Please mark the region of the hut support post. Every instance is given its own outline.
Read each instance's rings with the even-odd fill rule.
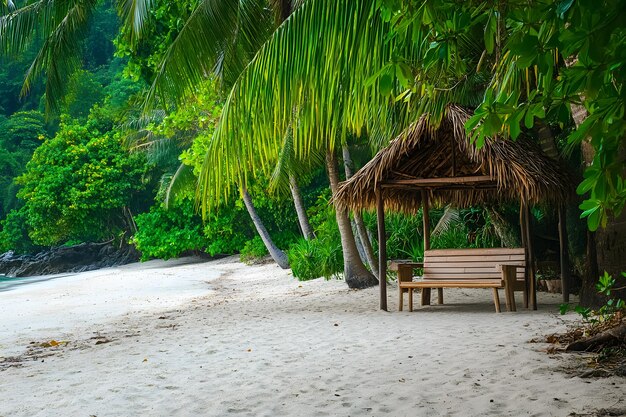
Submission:
[[[536,283],[535,267],[534,254],[532,242],[530,209],[529,206],[525,203],[523,210],[524,211],[525,225],[526,245],[528,253],[527,264],[527,269],[529,272],[529,288],[530,308],[533,310],[537,310]]]
[[[384,203],[381,189],[377,188],[376,190],[377,212],[377,224],[379,248],[379,256],[378,265],[380,293],[380,309],[386,311],[387,311],[387,294],[386,279],[387,271],[386,236],[384,217]]]
[[[526,241],[525,217],[524,212],[523,203],[520,203],[519,214],[521,244],[525,251],[525,261],[528,265],[528,247]],[[526,267],[524,275],[524,298],[523,300],[524,304],[524,308],[529,308],[529,296],[530,276],[529,269]]]
[[[427,190],[422,190],[421,193],[423,205],[423,225],[424,247],[425,251],[430,249],[430,230],[429,207],[429,198]],[[421,291],[421,305],[430,305],[431,301],[431,288],[423,288]],[[443,304],[443,289],[439,287],[438,292],[438,300],[439,304]]]
[[[570,278],[568,244],[568,238],[566,226],[566,210],[564,205],[560,205],[558,209],[559,223],[558,221],[560,250],[560,261],[561,283],[563,302],[568,304],[569,300],[569,288]]]

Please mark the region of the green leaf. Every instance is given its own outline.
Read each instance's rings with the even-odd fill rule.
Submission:
[[[379,85],[380,91],[383,96],[388,96],[392,93],[393,87],[393,78],[391,74],[389,73],[385,73],[380,77],[379,81]]]
[[[587,218],[588,227],[590,231],[596,231],[598,228],[600,224],[601,218],[601,214],[600,207],[596,208],[598,209],[593,210],[589,210],[583,213]]]
[[[414,78],[413,79],[413,74],[411,68],[407,64],[403,62],[396,63],[396,70],[395,72],[397,77],[401,84],[405,88],[409,88],[412,86]]]
[[[534,123],[534,116],[533,112],[529,109],[526,113],[524,119],[524,123],[526,127],[526,128],[530,129],[533,127]]]
[[[577,194],[582,195],[589,191],[590,190],[595,186],[597,179],[597,178],[593,177],[595,178],[588,178],[582,181],[578,186],[576,190]]]
[[[486,25],[484,29],[484,41],[486,50],[490,54],[493,52],[495,44],[496,39],[497,25],[497,19],[495,14],[490,14]]]
[[[486,118],[483,125],[485,130],[484,135],[491,136],[497,133],[501,130],[502,125],[502,121],[496,113],[490,113]]]
[[[524,110],[517,110],[511,117],[508,121],[507,120],[510,130],[510,134],[512,139],[517,139],[521,133],[521,120],[524,116],[525,113]]]
[[[474,129],[482,119],[484,114],[480,113],[479,114],[475,114],[467,120],[466,125],[465,123],[465,128],[468,133]]]
[[[562,19],[567,11],[569,10],[572,5],[574,1],[575,0],[563,0],[558,4],[557,8],[557,12],[558,16]]]

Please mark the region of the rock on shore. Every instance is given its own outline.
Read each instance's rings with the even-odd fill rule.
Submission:
[[[31,255],[17,255],[11,251],[0,255],[0,273],[9,277],[20,277],[44,275],[71,272],[82,272],[107,267],[121,265],[138,261],[140,256],[138,252],[133,246],[125,245],[120,248],[116,247],[109,243],[105,244],[99,243],[83,243],[75,246],[64,246],[56,247]]]

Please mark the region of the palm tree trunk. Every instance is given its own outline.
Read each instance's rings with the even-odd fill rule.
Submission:
[[[344,261],[344,278],[349,287],[361,289],[370,287],[375,285],[379,282],[374,275],[367,270],[359,255],[347,210],[336,208],[336,219],[341,237],[342,249]],[[338,191],[339,179],[336,157],[333,151],[328,151],[326,157],[326,162],[330,184],[333,195]]]
[[[353,215],[359,239],[363,247],[365,254],[366,260],[372,272],[377,279],[378,277],[378,270],[377,266],[378,264],[375,257],[373,248],[362,217],[361,213],[355,211]],[[344,145],[342,149],[346,179],[351,178],[354,174],[354,166],[347,145]]]
[[[310,224],[309,220],[300,191],[297,181],[291,174],[289,177],[290,188],[300,226],[303,236],[307,240],[312,240],[315,236],[313,230]]]
[[[287,255],[274,244],[260,217],[259,217],[253,204],[252,199],[247,190],[243,188],[242,192],[244,204],[254,224],[256,229],[274,261],[283,269],[289,269],[289,264]]]

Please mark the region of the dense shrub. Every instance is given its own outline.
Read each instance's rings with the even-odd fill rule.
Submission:
[[[153,258],[169,259],[179,256],[186,251],[203,250],[207,247],[208,241],[203,232],[203,225],[200,217],[194,211],[193,202],[189,198],[177,202],[174,206],[167,209],[162,205],[154,205],[149,212],[136,216],[137,231],[131,241],[142,254],[142,260],[147,260]]]
[[[318,238],[309,241],[301,239],[290,247],[289,254],[289,259],[293,275],[301,281],[313,279],[323,276],[328,279],[334,277],[338,277],[343,270],[342,248],[340,243],[331,239],[322,239]]]
[[[16,113],[7,118],[0,118],[0,220],[5,217],[8,212],[19,207],[16,197],[18,188],[14,182],[14,178],[22,174],[34,151],[48,135],[43,114],[36,111],[25,111]]]
[[[4,220],[0,222],[0,254],[11,250],[18,254],[31,253],[37,248],[32,242],[28,234],[25,211],[22,209],[15,209],[10,211]]]
[[[225,255],[248,251],[249,256],[262,256],[267,253],[255,249],[254,243],[249,243],[253,238],[255,233],[248,215],[244,208],[238,204],[222,207],[219,212],[212,214],[203,222],[201,217],[195,210],[193,195],[178,199],[167,208],[162,204],[157,204],[147,213],[136,216],[137,232],[132,239],[132,243],[142,252],[142,260],[157,258],[167,259],[177,257],[187,252],[194,251],[202,251],[212,255]]]
[[[335,217],[333,206],[329,204],[330,192],[325,190],[318,198],[316,203],[309,209],[311,224],[315,231],[316,238],[310,241],[301,238],[290,246],[288,253],[290,265],[294,276],[300,280],[314,279],[322,276],[326,278],[337,277],[343,270],[343,261],[341,240]]]
[[[241,251],[248,240],[252,239],[255,234],[252,223],[246,211],[241,202],[237,202],[231,205],[221,207],[218,211],[212,214],[206,219],[203,231],[208,241],[206,252],[211,255],[224,254],[233,254]]]
[[[240,252],[240,260],[245,263],[252,263],[257,260],[267,255],[268,251],[264,243],[259,235],[255,235],[252,239],[247,241],[244,245]]]
[[[145,189],[144,176],[148,169],[143,154],[129,154],[122,146],[119,134],[101,133],[87,125],[64,124],[54,138],[43,143],[35,152],[24,174],[16,180],[22,187],[17,196],[24,200],[24,214],[29,230],[29,235],[35,244],[48,246],[62,243],[70,239],[86,241],[95,241],[116,236],[119,232],[130,228],[130,210],[133,206],[134,199],[140,200]]]

